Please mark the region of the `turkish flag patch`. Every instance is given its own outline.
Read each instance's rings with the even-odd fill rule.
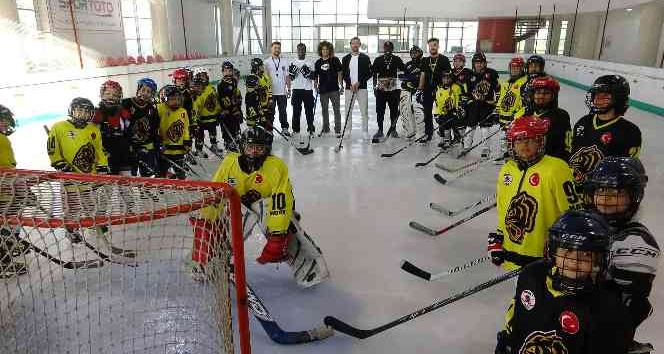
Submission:
[[[533,173],[529,178],[529,183],[534,187],[538,186],[540,183],[540,177],[538,173]]]
[[[567,333],[571,334],[575,334],[579,331],[580,327],[579,320],[575,313],[571,312],[572,311],[564,310],[560,315],[559,319],[562,330]]]
[[[612,134],[609,132],[605,132],[607,133],[602,134],[600,138],[601,142],[605,145],[609,145],[612,142],[613,138]]]

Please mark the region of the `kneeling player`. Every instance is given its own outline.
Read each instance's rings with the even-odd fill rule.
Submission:
[[[442,78],[436,92],[436,108],[434,112],[435,118],[439,126],[439,133],[441,140],[438,146],[442,148],[448,148],[452,143],[452,129],[460,126],[459,120],[464,117],[459,117],[460,107],[459,107],[462,90],[461,86],[454,82],[451,70],[444,70],[442,73]],[[455,139],[459,138],[455,132]]]
[[[161,150],[160,176],[166,177],[169,167],[173,169],[175,174],[178,179],[186,179],[185,161],[184,158],[186,153],[190,150],[191,144],[189,126],[189,118],[186,110],[182,106],[182,93],[175,85],[168,85],[163,89],[165,103],[160,103],[157,108],[160,120],[159,131],[159,135],[161,142]]]
[[[634,331],[652,312],[652,306],[648,299],[657,270],[660,253],[660,248],[651,232],[642,224],[634,219],[643,198],[648,179],[642,164],[638,159],[626,157],[607,157],[599,163],[595,170],[588,175],[584,185],[587,201],[590,207],[604,216],[617,231],[612,241],[609,262],[608,275],[621,291],[623,300],[632,315],[632,323]]]
[[[562,213],[571,208],[577,208],[580,200],[576,195],[571,171],[565,161],[545,155],[545,147],[548,122],[535,117],[530,116],[518,119],[511,124],[507,134],[509,150],[511,157],[502,167],[499,173],[496,190],[498,223],[496,232],[490,233],[488,237],[488,252],[494,264],[498,266],[504,263],[506,270],[513,270],[543,257],[548,229]]]
[[[259,264],[288,262],[292,266],[296,281],[301,285],[306,287],[314,285],[326,279],[329,275],[322,254],[300,227],[298,221],[295,217],[293,195],[287,167],[281,159],[270,154],[273,136],[261,127],[249,127],[242,133],[241,144],[241,153],[228,153],[213,177],[213,181],[227,183],[235,188],[241,196],[242,202],[253,216],[257,216],[267,240],[261,254],[256,260]],[[195,274],[203,271],[212,253],[205,246],[205,237],[201,240],[202,235],[211,235],[213,239],[212,244],[219,242],[224,230],[209,227],[220,213],[215,208],[209,208],[202,213],[205,219],[196,221],[194,249],[191,259],[200,266],[195,268]],[[265,204],[266,215],[256,215],[256,211],[252,208],[259,201]]]
[[[601,280],[606,268],[606,256],[613,229],[601,215],[585,211],[568,211],[550,228],[546,261],[525,267],[518,279],[515,296],[505,318],[505,330],[498,333],[498,342],[495,353],[519,353],[579,353],[626,354],[634,331],[626,320],[627,310],[622,304],[619,292]]]

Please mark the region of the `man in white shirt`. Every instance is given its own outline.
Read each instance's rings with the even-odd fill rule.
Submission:
[[[300,130],[300,119],[302,108],[304,104],[305,113],[307,124],[307,131],[311,138],[314,134],[315,129],[314,122],[314,113],[315,101],[313,93],[313,80],[315,76],[313,63],[305,58],[307,49],[304,43],[297,44],[297,54],[298,58],[292,61],[288,67],[289,77],[291,83],[292,93],[291,102],[293,109],[292,126],[294,134],[299,135],[299,139],[300,143],[304,143],[303,136],[299,134]]]
[[[364,140],[368,139],[368,103],[367,82],[371,77],[371,61],[368,55],[359,52],[362,43],[358,37],[355,37],[350,40],[351,52],[342,58],[342,62],[345,87],[345,103],[346,111],[349,116],[350,123],[347,129],[350,130],[352,125],[352,111],[355,101],[359,102],[360,111],[362,116],[362,128]],[[353,95],[355,91],[355,100],[351,102]]]
[[[290,95],[291,84],[287,69],[289,65],[288,60],[280,57],[281,51],[281,43],[276,41],[271,44],[271,56],[265,60],[265,68],[270,77],[273,97],[271,112],[272,116],[271,118],[274,122],[275,108],[275,104],[279,112],[279,119],[283,134],[290,137],[287,115],[287,100]]]

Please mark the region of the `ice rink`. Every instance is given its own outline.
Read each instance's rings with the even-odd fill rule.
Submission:
[[[303,225],[324,252],[331,274],[331,280],[312,289],[298,288],[285,265],[258,265],[254,260],[258,250],[250,248],[247,253],[248,271],[247,279],[283,329],[292,331],[309,330],[320,325],[324,316],[333,315],[363,329],[374,328],[430,304],[437,298],[445,298],[501,274],[500,270],[490,264],[483,264],[436,282],[426,282],[404,272],[399,268],[401,259],[407,259],[436,273],[486,255],[486,235],[496,227],[495,209],[435,239],[408,227],[408,221],[415,220],[436,229],[449,225],[462,216],[450,219],[427,207],[431,201],[456,209],[495,191],[495,179],[499,166],[490,164],[444,187],[433,179],[434,172],[453,177],[432,165],[415,169],[414,164],[438,152],[437,140],[426,146],[415,145],[392,158],[381,158],[379,154],[393,151],[407,143],[401,139],[391,139],[383,144],[373,144],[361,139],[359,109],[355,106],[352,139],[345,140],[343,150],[334,153],[335,138],[316,139],[312,141],[313,155],[302,156],[280,138],[275,139],[273,154],[283,158],[288,164],[296,198],[296,209],[301,212]],[[493,353],[497,331],[502,329],[503,314],[513,293],[513,282],[506,282],[365,340],[359,340],[340,334],[320,342],[295,346],[282,346],[271,342],[257,321],[251,318],[253,353]],[[660,136],[664,129],[662,117],[631,108],[625,115],[640,127],[644,138],[641,156],[650,178],[640,216],[661,244],[664,227],[656,221],[664,194],[662,179],[664,141]],[[43,123],[51,125],[54,120],[20,127],[11,137],[19,168],[34,169],[49,169]],[[664,306],[664,290],[656,284],[651,295],[655,313],[639,328],[636,339],[650,342],[664,351],[664,319],[658,306]],[[588,111],[584,103],[585,91],[563,85],[559,99],[561,107],[567,109],[574,122]],[[443,155],[436,161],[458,167],[464,162],[454,160],[456,149]],[[376,130],[374,99],[370,93],[370,135]],[[210,176],[220,161],[211,156],[204,164]],[[475,151],[463,160],[469,162],[479,158],[479,151]],[[320,105],[315,117],[320,128]],[[63,94],[63,106],[72,98]]]

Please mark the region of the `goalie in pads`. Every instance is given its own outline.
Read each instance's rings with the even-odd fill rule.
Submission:
[[[228,153],[213,177],[213,181],[227,183],[235,188],[241,196],[242,203],[247,209],[245,213],[245,234],[251,231],[258,223],[267,240],[261,254],[256,260],[259,264],[288,262],[292,268],[295,279],[300,286],[309,287],[321,282],[329,277],[327,266],[320,250],[300,227],[298,220],[294,215],[294,200],[287,167],[281,159],[270,154],[273,136],[262,127],[250,127],[241,134],[241,153]],[[194,273],[205,274],[205,266],[213,255],[216,246],[224,236],[225,230],[216,221],[223,204],[216,208],[209,207],[203,211],[204,219],[192,220],[194,227],[194,248],[191,259],[198,265],[194,268]],[[251,223],[246,222],[251,218],[256,219]]]

